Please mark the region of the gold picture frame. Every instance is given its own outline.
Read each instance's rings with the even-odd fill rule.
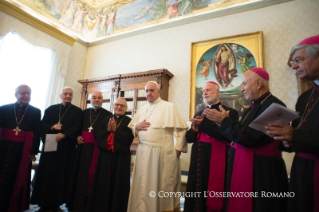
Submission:
[[[194,116],[196,112],[203,108],[203,102],[197,98],[200,98],[201,86],[208,81],[214,81],[219,84],[221,93],[220,98],[224,99],[226,104],[240,111],[247,106],[240,90],[241,84],[241,78],[243,73],[253,67],[264,67],[263,54],[263,32],[261,31],[256,32],[232,36],[191,43],[191,66],[190,101],[189,116],[190,118]],[[221,56],[226,53],[226,57]]]

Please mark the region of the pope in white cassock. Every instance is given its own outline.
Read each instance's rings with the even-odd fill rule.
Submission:
[[[188,127],[175,105],[161,99],[160,96],[161,91],[159,85],[153,81],[149,81],[145,87],[146,95],[148,103],[139,109],[128,126],[132,129],[134,135],[138,137],[139,141],[134,168],[128,206],[128,212],[146,212],[179,211],[180,203],[180,197],[167,193],[170,192],[180,192],[181,174],[179,157],[182,152],[187,153],[187,143],[185,138],[185,134]],[[176,144],[174,147],[174,136],[176,139]]]

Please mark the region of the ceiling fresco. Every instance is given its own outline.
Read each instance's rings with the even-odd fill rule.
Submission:
[[[22,3],[41,13],[59,24],[75,33],[86,40],[91,40],[111,35],[120,32],[151,24],[162,22],[182,16],[186,18],[192,14],[207,10],[247,1],[250,0],[146,0],[124,1],[121,2],[112,0],[18,0]]]
[[[219,14],[216,17],[227,14],[220,11],[240,12],[248,9],[252,9],[251,5],[261,2],[267,4],[272,1],[272,4],[288,0],[5,0],[5,1],[19,4],[24,11],[28,10],[28,13],[34,13],[40,21],[48,20],[56,28],[63,32],[67,31],[67,34],[87,44],[105,40],[127,33],[133,32],[144,29],[152,28],[156,30],[168,27],[176,26],[196,21],[204,20],[213,17],[206,14]],[[248,8],[239,10],[235,8],[243,8]]]

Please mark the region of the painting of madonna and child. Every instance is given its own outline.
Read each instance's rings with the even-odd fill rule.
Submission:
[[[205,104],[202,97],[202,86],[208,81],[213,81],[217,82],[220,88],[220,100],[222,104],[233,108],[237,110],[240,117],[244,109],[250,107],[250,103],[245,100],[241,91],[242,79],[243,74],[250,69],[257,66],[256,59],[249,49],[242,45],[235,43],[221,43],[223,44],[216,45],[206,51],[199,59],[196,67],[195,104],[195,113],[205,108]]]

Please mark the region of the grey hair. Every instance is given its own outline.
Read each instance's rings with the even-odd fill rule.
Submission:
[[[66,86],[62,88],[60,94],[62,94],[64,90],[69,89],[71,89],[73,93],[73,88],[69,86]]]
[[[100,93],[103,99],[103,97],[102,92],[98,91],[95,91],[93,92],[91,98],[89,99],[92,99],[93,95],[93,93],[96,93],[94,92],[99,93]]]
[[[294,46],[291,50],[291,51],[290,55],[293,56],[293,54],[294,54],[296,50],[300,49],[305,48],[306,53],[311,56],[311,57],[316,58],[319,56],[319,44],[298,44]]]
[[[125,98],[124,97],[120,97],[115,100],[118,101],[116,100],[121,99],[125,100],[125,106],[127,106],[127,102]]]
[[[156,81],[149,81],[145,84],[148,85],[146,84],[151,83],[155,84],[159,91],[160,89],[161,91],[160,86]]]
[[[18,86],[15,90],[15,96],[20,90],[20,88],[24,87],[28,87],[31,91],[31,89],[28,85],[24,84],[22,84]]]

